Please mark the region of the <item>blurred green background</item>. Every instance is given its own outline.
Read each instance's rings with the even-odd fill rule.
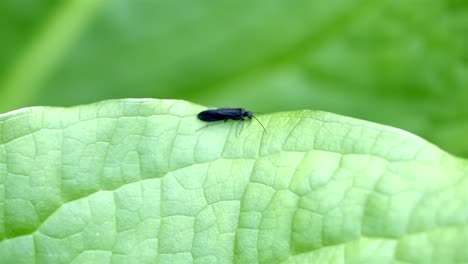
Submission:
[[[210,106],[242,106],[252,111],[265,112],[301,109],[318,109],[395,126],[415,133],[456,155],[468,158],[468,1],[464,0],[332,0],[326,1],[292,0],[268,1],[264,0],[218,1],[98,0],[2,0],[0,4],[0,112],[33,105],[69,106],[113,98],[146,97],[183,99]]]

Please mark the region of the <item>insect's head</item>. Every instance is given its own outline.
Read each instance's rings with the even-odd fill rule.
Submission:
[[[249,111],[245,111],[244,114],[244,116],[248,118],[252,118],[253,116],[253,112]]]

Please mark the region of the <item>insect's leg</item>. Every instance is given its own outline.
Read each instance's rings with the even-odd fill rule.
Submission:
[[[219,123],[215,123],[213,124],[209,124],[200,128],[195,131],[196,132],[197,132],[202,129],[205,128],[216,125],[221,124]]]
[[[240,120],[238,124],[236,130],[237,130],[237,134],[239,137],[241,133],[244,125],[244,121],[242,120]],[[239,128],[240,126],[240,130]]]

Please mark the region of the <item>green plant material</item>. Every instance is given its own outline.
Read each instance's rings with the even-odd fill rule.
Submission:
[[[0,115],[0,263],[186,263],[468,263],[468,167],[466,161],[453,157],[416,136],[398,129],[319,111],[299,111],[257,115],[266,126],[267,134],[255,121],[246,121],[243,126],[234,121],[208,126],[196,118],[196,114],[206,108],[183,101],[125,99],[69,108],[33,107]]]
[[[425,138],[454,154],[468,157],[468,106],[468,0],[400,0],[384,1],[362,0],[336,0],[322,1],[296,0],[184,1],[135,0],[131,1],[75,0],[61,1],[43,0],[39,1],[0,1],[0,28],[2,35],[0,48],[0,112],[33,105],[75,105],[113,98],[141,97],[178,98],[217,106],[241,106],[264,112],[298,109],[319,109],[402,128]]]

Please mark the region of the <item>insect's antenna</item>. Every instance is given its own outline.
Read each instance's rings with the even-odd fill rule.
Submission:
[[[253,115],[251,116],[257,120],[257,121],[262,127],[263,128],[265,133],[267,133],[267,132],[264,126],[258,119],[258,118]]]

